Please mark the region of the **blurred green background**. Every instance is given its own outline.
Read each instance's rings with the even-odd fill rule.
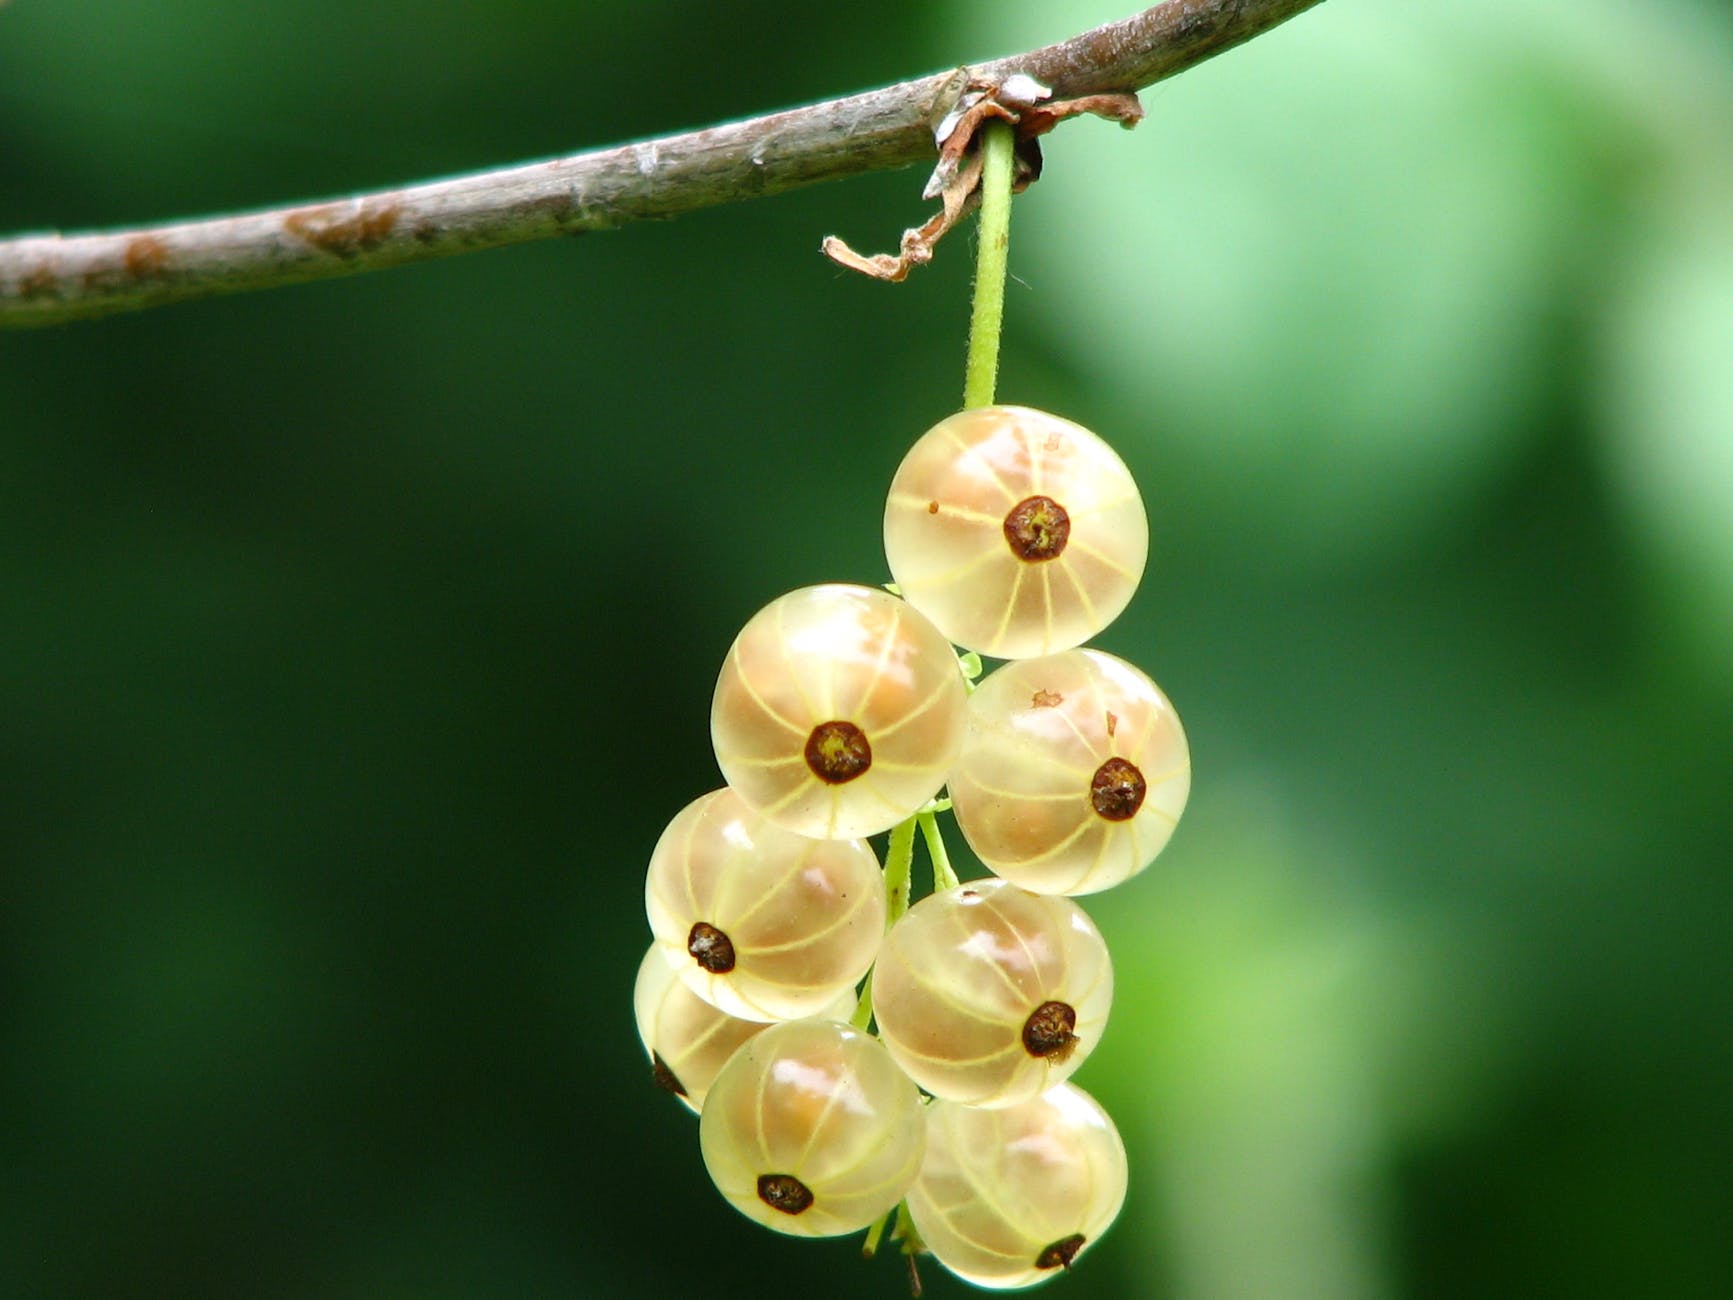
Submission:
[[[1087,902],[1116,952],[1120,990],[1111,1032],[1077,1079],[1115,1113],[1133,1157],[1126,1212],[1055,1297],[1720,1297],[1733,1270],[1733,17],[1715,0],[1463,0],[1444,7],[1333,0],[1274,33],[1150,91],[1138,132],[1082,121],[1053,137],[1046,178],[1016,204],[1002,398],[1057,409],[1115,442],[1146,491],[1153,561],[1134,606],[1098,643],[1143,665],[1176,700],[1194,745],[1194,800],[1170,851],[1136,882]],[[705,721],[716,665],[740,623],[782,590],[820,580],[882,581],[881,495],[906,445],[958,402],[973,230],[900,288],[858,280],[816,255],[827,232],[876,252],[927,212],[914,170],[582,238],[0,340],[0,1295],[304,1297],[901,1295],[899,1264],[753,1229],[707,1185],[690,1116],[652,1088],[629,1018],[647,855],[666,819],[717,781]],[[1129,11],[1106,0],[897,0],[874,6],[532,3],[12,4],[0,9],[0,232],[124,223],[311,198],[593,146],[784,106],[1057,39]],[[929,1295],[966,1292],[929,1265]]]

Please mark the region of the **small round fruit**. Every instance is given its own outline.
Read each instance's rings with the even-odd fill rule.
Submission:
[[[860,981],[875,960],[883,936],[886,914],[881,869],[865,840],[819,840],[800,836],[771,824],[747,807],[733,790],[723,789],[701,797],[679,813],[663,832],[652,855],[646,881],[646,910],[659,950],[693,993],[730,1015],[757,1021],[782,1020],[817,1014]]]
[[[774,1230],[800,1236],[834,1236],[866,1228],[903,1199],[920,1166],[926,1136],[919,1093],[874,1037],[834,1021],[808,1019],[773,1025],[741,1046],[712,1084],[701,1115],[700,1140],[704,1162],[719,1191],[743,1214]]]
[[[1144,570],[1149,528],[1140,494],[1121,458],[1097,435],[1055,415],[1013,405],[966,410],[943,420],[914,444],[893,479],[884,519],[887,563],[906,600],[929,618],[949,640],[984,654],[1009,659],[1049,654],[1081,644],[1105,628],[1127,606]]]
[[[1181,724],[1168,699],[1147,676],[1127,662],[1097,650],[1075,649],[1061,654],[1007,664],[987,677],[970,698],[964,750],[947,780],[958,825],[980,860],[1001,877],[1034,892],[1080,895],[1104,890],[1142,871],[1166,845],[1186,803],[1190,786],[1189,750]]]
[[[694,994],[653,943],[640,964],[634,991],[634,1011],[637,1031],[651,1062],[654,1081],[697,1114],[717,1073],[740,1045],[766,1028],[765,1022],[744,1020],[726,1014]],[[855,994],[851,988],[839,995],[821,1014],[845,1020],[854,1009]]]
[[[1030,1286],[1064,1271],[1113,1223],[1124,1201],[1127,1178],[1127,1153],[1111,1119],[1095,1100],[1072,1084],[1062,1084],[1035,1098],[1010,1108],[984,1110],[937,1100],[927,1108],[927,1147],[921,1173],[908,1195],[909,1210],[923,1242],[940,1263],[964,1280],[985,1288],[1008,1289]]]
[[[874,1011],[883,1040],[900,1067],[933,1096],[974,1106],[1003,1107],[1026,1101],[1066,1079],[1093,1050],[1104,1029],[1112,1001],[1112,969],[1105,943],[1089,917],[1070,899],[1032,894],[999,879],[970,882],[921,900],[889,930],[874,973]]]
[[[909,816],[936,794],[961,744],[966,687],[951,645],[921,614],[885,591],[853,585],[833,584],[798,589],[769,604],[746,624],[730,651],[717,683],[712,709],[712,739],[723,776],[747,804],[786,830],[813,837],[852,838],[884,831]]]

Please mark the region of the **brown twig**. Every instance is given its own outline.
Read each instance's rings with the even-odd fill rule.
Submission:
[[[40,326],[155,306],[180,300],[327,278],[556,235],[596,231],[935,158],[934,129],[970,81],[995,84],[1020,71],[1049,87],[1059,101],[1136,91],[1241,42],[1316,4],[1319,0],[1170,0],[1138,14],[1033,52],[742,122],[561,158],[307,205],[102,233],[25,235],[0,241],[0,326]]]

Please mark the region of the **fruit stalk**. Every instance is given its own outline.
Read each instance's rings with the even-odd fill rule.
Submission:
[[[967,409],[991,405],[994,401],[1003,315],[1014,157],[1013,128],[1004,121],[989,121],[980,133],[983,158],[978,257],[966,367],[963,406]]]
[[[931,862],[933,874],[933,891],[937,893],[957,886],[960,882],[950,863],[942,832],[934,812],[924,812],[918,814],[918,820]]]
[[[917,815],[905,819],[892,830],[887,848],[883,877],[887,931],[908,910]],[[864,1031],[870,1027],[873,1017],[872,976],[870,970],[862,987],[858,1003],[850,1021],[853,1026]]]

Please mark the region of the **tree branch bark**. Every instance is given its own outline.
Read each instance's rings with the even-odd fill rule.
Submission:
[[[1059,100],[1140,89],[1232,47],[1316,4],[1320,0],[1170,0],[1131,17],[1025,54],[754,119],[597,151],[319,203],[112,232],[32,235],[0,240],[0,327],[44,326],[196,298],[326,278],[553,236],[596,231],[935,158],[934,128],[970,78],[994,83],[1021,71],[1050,86]]]

